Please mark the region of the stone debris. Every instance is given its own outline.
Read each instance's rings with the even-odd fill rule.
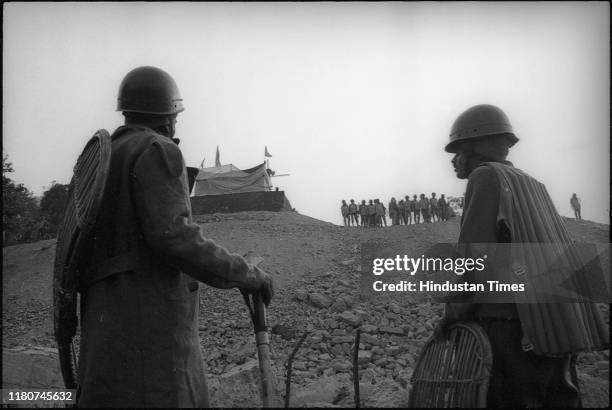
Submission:
[[[325,308],[329,307],[332,303],[332,300],[326,296],[320,293],[312,293],[308,295],[309,300],[312,305],[318,308]]]
[[[379,327],[379,332],[384,333],[386,333],[398,335],[404,335],[404,329],[395,327],[381,327],[380,329]]]
[[[359,326],[362,322],[362,317],[348,311],[344,311],[341,315],[338,316],[338,320],[342,322],[346,323],[354,327]]]

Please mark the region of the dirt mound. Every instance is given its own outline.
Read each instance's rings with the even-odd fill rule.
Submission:
[[[365,301],[359,297],[360,248],[363,243],[403,242],[407,251],[416,254],[434,243],[454,243],[460,229],[457,219],[441,223],[366,229],[341,227],[292,212],[261,212],[194,216],[194,220],[201,225],[204,235],[236,253],[253,253],[264,258],[260,266],[275,278],[277,294],[269,310],[272,358],[279,381],[285,381],[284,363],[300,336],[306,331],[308,335],[294,362],[292,393],[297,405],[312,405],[308,393],[317,380],[334,380],[330,401],[317,404],[340,405],[352,403],[352,382],[344,383],[351,374],[352,347],[356,326],[361,326],[362,334],[359,348],[360,378],[364,392],[372,392],[363,400],[376,406],[404,404],[411,373],[419,350],[430,335],[442,311],[442,306],[435,304],[411,304],[400,301]],[[257,358],[250,316],[238,290],[222,291],[201,284],[200,319],[201,343],[211,380],[212,405],[259,405],[256,389],[246,390],[242,398],[223,390],[224,386],[234,386],[239,393],[242,380],[252,380],[252,363]],[[30,345],[53,347],[51,287],[55,239],[3,248],[3,344],[5,348]],[[608,390],[608,351],[581,355],[580,370],[589,377],[589,385],[600,393]],[[568,229],[576,241],[609,243],[609,226],[591,222],[567,220]],[[590,405],[608,405],[594,398]],[[389,391],[394,391],[391,401],[384,402]],[[608,320],[608,306],[602,306],[605,313]]]

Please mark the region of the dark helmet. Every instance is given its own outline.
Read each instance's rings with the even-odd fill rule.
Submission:
[[[184,110],[181,97],[176,83],[172,77],[164,71],[158,68],[150,66],[142,66],[134,69],[127,74],[122,81],[119,88],[117,110],[118,111],[152,114],[168,115],[180,113]]]
[[[452,153],[456,152],[456,142],[463,140],[487,136],[502,134],[508,135],[512,145],[519,141],[514,132],[507,115],[501,109],[495,106],[486,104],[482,104],[471,107],[460,115],[455,121],[452,126],[450,134],[450,141],[445,148],[446,151]]]

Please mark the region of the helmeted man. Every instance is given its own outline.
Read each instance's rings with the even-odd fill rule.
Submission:
[[[491,407],[573,407],[581,405],[574,361],[575,355],[580,351],[609,348],[608,330],[600,315],[596,305],[588,303],[474,303],[447,303],[445,317],[436,329],[437,335],[443,335],[447,324],[457,320],[475,320],[485,329],[491,343],[493,354],[493,365],[487,405]],[[489,243],[527,243],[532,244],[571,243],[571,239],[544,186],[506,160],[509,150],[518,140],[505,113],[493,105],[477,105],[462,113],[453,124],[446,151],[455,154],[452,161],[457,177],[468,180],[457,250]],[[517,276],[523,273],[520,269],[513,272]]]
[[[416,194],[413,194],[412,208],[414,212],[414,221],[415,225],[420,223],[421,211],[421,207],[420,202]]]
[[[359,213],[361,217],[361,226],[365,228],[368,224],[368,208],[365,200],[362,200],[361,204],[359,206]]]
[[[423,222],[431,222],[430,209],[430,203],[428,199],[426,198],[425,194],[421,194],[420,197],[420,207],[423,218]]]
[[[437,219],[439,222],[438,204],[438,200],[436,197],[436,193],[432,191],[432,195],[429,200],[430,204],[430,213],[432,221],[434,223]]]
[[[394,197],[390,199],[389,206],[389,215],[393,226],[398,224],[399,210],[398,205],[395,198]]]
[[[176,115],[184,110],[177,85],[170,75],[158,68],[146,66],[129,71],[120,85],[117,110],[123,112],[126,122],[113,133],[109,174],[94,232],[91,253],[80,274],[81,302],[81,329],[77,400],[78,407],[205,407],[209,406],[205,369],[200,350],[198,314],[199,310],[199,281],[221,289],[237,288],[246,293],[261,293],[267,305],[273,295],[271,278],[257,267],[250,266],[240,255],[233,254],[202,235],[201,229],[192,219],[186,168],[175,135]]]
[[[575,214],[575,219],[577,220],[581,220],[581,204],[579,199],[576,194],[577,193],[573,193],[572,197],[570,199],[570,204]]]
[[[382,203],[380,203],[379,199],[374,199],[375,219],[375,226],[379,227],[382,226],[382,217],[384,213],[383,207]]]
[[[405,209],[406,205],[404,201],[404,199],[399,199],[401,200],[397,203],[398,211],[398,224],[403,225],[407,224],[406,223],[405,214]]]
[[[448,212],[447,207],[448,205],[445,199],[445,194],[441,194],[441,196],[438,201],[438,209],[440,220],[444,221],[448,219]]]
[[[379,200],[378,200],[380,205],[382,208],[382,213],[381,218],[382,216],[382,223],[383,221],[385,228],[387,225],[386,217],[387,213],[387,208],[383,206],[385,205]]]
[[[349,210],[349,214],[351,223],[355,226],[359,226],[359,216],[357,204],[356,205],[354,199],[350,199]]]
[[[407,195],[405,196],[404,207],[404,221],[406,225],[410,224],[412,220],[411,214],[412,212],[412,203],[409,196]]]
[[[342,200],[341,211],[341,212],[343,219],[344,226],[346,227],[350,225],[349,208],[345,200]]]
[[[368,218],[369,222],[368,226],[372,227],[376,226],[376,207],[372,199],[369,200],[368,209]]]

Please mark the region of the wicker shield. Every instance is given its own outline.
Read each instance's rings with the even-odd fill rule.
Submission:
[[[412,389],[409,396],[409,407],[413,408],[424,407],[428,408],[443,407],[461,407],[465,408],[486,407],[486,401],[492,362],[492,352],[488,338],[482,327],[473,322],[459,322],[449,326],[449,340],[437,340],[432,337],[425,345],[419,357],[412,376]]]
[[[54,294],[54,329],[59,353],[60,365],[66,388],[72,389],[76,388],[76,359],[72,346],[72,340],[76,333],[77,321],[78,269],[91,243],[91,236],[106,184],[110,165],[111,141],[109,133],[105,130],[101,129],[89,140],[75,165],[69,191],[64,219],[58,233],[54,270],[53,290]]]

